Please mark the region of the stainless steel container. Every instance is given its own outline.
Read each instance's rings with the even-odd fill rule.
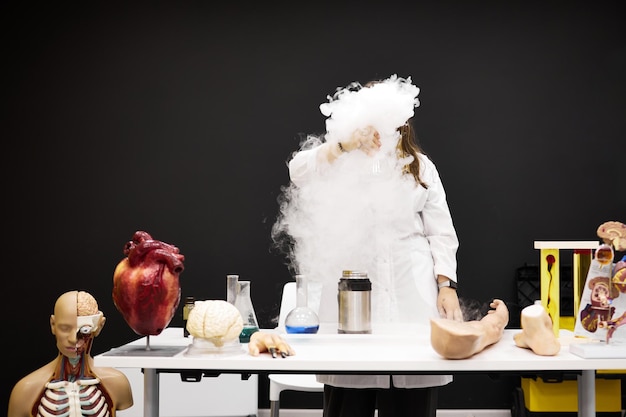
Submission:
[[[341,278],[338,284],[338,333],[360,334],[371,333],[371,283],[367,275],[367,272],[359,271],[344,270]]]

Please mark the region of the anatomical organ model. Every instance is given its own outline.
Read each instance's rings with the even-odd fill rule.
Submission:
[[[113,299],[115,306],[135,333],[142,336],[159,335],[169,324],[173,317],[180,302],[181,294],[179,275],[184,271],[184,258],[177,247],[152,238],[146,231],[136,231],[131,241],[127,242],[123,251],[126,256],[115,268],[113,280]]]
[[[626,256],[617,262],[613,264],[615,251],[626,251],[626,225],[616,221],[608,221],[598,227],[597,234],[603,241],[596,251],[595,256],[590,266],[581,300],[580,310],[578,314],[575,330],[576,335],[603,340],[607,343],[614,338],[619,327],[626,325]],[[622,340],[626,340],[626,334],[618,334],[616,338]]]

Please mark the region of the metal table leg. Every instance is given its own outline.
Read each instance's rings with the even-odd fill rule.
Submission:
[[[145,368],[143,369],[144,375],[144,417],[159,417],[159,376],[155,369]]]
[[[596,411],[595,384],[595,370],[583,370],[581,375],[577,376],[578,394],[578,417],[595,417]]]

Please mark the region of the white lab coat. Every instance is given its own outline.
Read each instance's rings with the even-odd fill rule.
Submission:
[[[441,274],[456,282],[456,255],[458,241],[447,203],[445,192],[435,165],[424,155],[420,155],[421,177],[428,187],[417,186],[411,175],[380,175],[374,181],[364,181],[364,175],[354,176],[343,183],[339,176],[372,167],[372,158],[359,151],[344,154],[331,165],[318,161],[317,154],[319,147],[298,152],[289,163],[290,178],[298,191],[299,213],[293,223],[300,271],[308,277],[310,282],[318,282],[321,286],[321,296],[319,302],[319,315],[321,323],[338,322],[337,285],[343,269],[365,269],[372,283],[372,320],[373,324],[410,322],[425,332],[430,332],[429,318],[438,316],[436,304],[437,294],[436,275]],[[387,388],[391,385],[388,375],[317,375],[318,382],[341,387],[364,388],[372,387]],[[394,375],[393,380],[394,387],[415,388],[445,385],[452,381],[452,375]],[[395,171],[383,163],[383,169],[377,172]],[[296,223],[305,223],[300,229]],[[370,223],[372,216],[377,219]]]

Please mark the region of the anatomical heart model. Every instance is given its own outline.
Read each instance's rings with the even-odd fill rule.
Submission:
[[[169,324],[173,317],[180,302],[181,292],[179,276],[184,269],[184,258],[177,247],[154,239],[145,231],[136,231],[131,241],[124,246],[123,252],[126,256],[115,268],[113,280],[113,299],[115,306],[135,333],[142,336],[159,335]]]

